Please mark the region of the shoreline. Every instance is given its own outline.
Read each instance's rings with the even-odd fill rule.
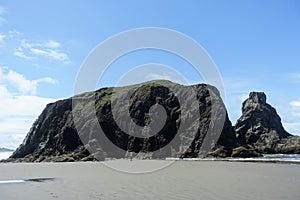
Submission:
[[[198,161],[203,162],[201,161],[210,162],[208,161],[215,162],[231,162],[252,163],[264,163],[285,164],[291,164],[300,165],[300,159],[299,160],[286,160],[278,158],[255,157],[249,158],[234,158],[230,157],[226,158],[178,158],[168,157],[164,159],[135,159],[134,157],[133,161],[140,161],[144,160],[155,161],[183,161],[181,162],[188,161]],[[0,164],[5,163],[83,163],[88,162],[86,163],[92,162],[96,162],[96,163],[100,162],[104,162],[116,160],[131,160],[128,158],[118,158],[120,159],[112,158],[108,158],[104,161],[77,161],[67,162],[69,161],[63,162],[31,162],[8,160],[9,158],[5,159],[0,159]],[[296,155],[300,158],[299,154],[294,154]],[[271,154],[274,155],[278,155],[276,154]],[[282,154],[277,154],[280,155]]]
[[[176,158],[166,158],[166,160],[185,161],[204,161],[229,162],[241,162],[258,163],[268,163],[287,164],[293,164],[300,165],[300,159],[298,160],[292,160],[276,159],[261,157],[243,158],[235,158],[230,157],[226,158],[187,158],[180,159]]]

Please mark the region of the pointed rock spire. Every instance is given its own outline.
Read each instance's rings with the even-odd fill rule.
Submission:
[[[249,144],[255,146],[258,150],[262,152],[266,152],[273,151],[274,148],[279,141],[290,136],[291,136],[282,126],[281,119],[274,108],[266,102],[266,97],[265,93],[261,92],[251,92],[248,99],[243,103],[242,110],[242,116],[238,120],[235,126],[235,129],[239,143],[243,145]]]

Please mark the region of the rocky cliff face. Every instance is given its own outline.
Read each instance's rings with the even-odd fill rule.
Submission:
[[[243,103],[242,110],[242,116],[238,120],[235,126],[235,130],[237,135],[238,143],[241,145],[249,145],[253,147],[257,151],[261,153],[299,153],[300,147],[299,137],[294,137],[285,130],[282,125],[281,120],[275,109],[270,105],[266,101],[266,95],[261,92],[251,92],[248,99]]]
[[[35,121],[26,137],[23,142],[19,147],[13,154],[10,158],[21,158],[18,160],[31,161],[50,161],[55,158],[58,161],[69,161],[76,160],[77,156],[81,158],[90,154],[82,147],[82,143],[77,133],[73,122],[72,109],[72,99],[64,99],[66,100],[61,100],[54,103],[48,104],[36,121]],[[67,156],[68,154],[72,154],[72,156]]]
[[[203,84],[191,86],[184,86],[164,81],[154,81],[143,84],[120,88],[103,88],[95,92],[86,93],[75,97],[77,103],[72,105],[72,98],[59,101],[48,105],[33,125],[22,144],[11,156],[10,160],[21,161],[71,161],[101,159],[105,157],[112,157],[119,158],[127,156],[127,152],[134,152],[136,156],[155,158],[163,158],[168,156],[181,157],[196,157],[210,155],[223,157],[230,156],[237,142],[234,130],[228,118],[226,109],[216,88]],[[128,110],[126,106],[126,95],[122,95],[112,100],[112,95],[116,92],[127,94],[130,118],[126,117]],[[166,117],[162,120],[160,111],[154,111],[158,107],[163,107]],[[84,120],[74,117],[74,112],[81,114]],[[117,114],[112,111],[112,106],[118,104]],[[218,131],[220,135],[218,141],[213,140]],[[99,133],[97,128],[100,124],[104,134]],[[127,126],[126,132],[120,128],[122,124]],[[195,91],[195,100],[188,91]],[[157,105],[153,112],[149,112],[153,105]],[[160,129],[154,124],[160,124],[165,121]],[[96,118],[92,117],[94,109]],[[138,126],[148,128],[141,130]],[[151,131],[157,133],[151,135]],[[136,133],[142,136],[133,135]],[[217,126],[220,122],[222,126]],[[181,99],[176,96],[180,95]]]

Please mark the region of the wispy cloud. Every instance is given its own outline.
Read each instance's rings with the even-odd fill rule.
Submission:
[[[59,42],[55,40],[49,40],[34,42],[29,42],[25,39],[21,39],[20,46],[16,47],[14,52],[13,53],[14,56],[27,60],[31,60],[34,58],[38,59],[42,57],[67,64],[67,63],[71,63],[70,62],[68,54],[63,51]],[[10,39],[14,38],[14,40],[19,40],[18,36],[22,35],[22,33],[17,31],[13,29],[4,34],[5,33],[0,33],[0,46],[2,46]],[[5,13],[6,10],[1,6],[0,7],[0,27],[5,20],[2,16],[4,12]]]
[[[26,56],[22,48],[20,47],[16,49],[13,53],[13,55],[27,60],[31,60],[35,58],[27,55]]]
[[[62,61],[64,62],[68,61],[68,55],[64,53],[59,52],[52,49],[43,50],[41,49],[34,48],[30,48],[30,50],[33,54],[38,55],[40,55],[48,57],[58,61]]]
[[[65,53],[60,50],[61,44],[55,40],[51,40],[39,43],[30,43],[23,39],[21,42],[21,46],[17,48],[15,52],[14,53],[15,56],[29,60],[34,58],[38,56],[42,56],[53,60],[58,61],[65,63],[69,63],[69,58],[68,54]]]

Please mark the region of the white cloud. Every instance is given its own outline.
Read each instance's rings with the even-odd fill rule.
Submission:
[[[0,45],[3,44],[6,37],[6,35],[0,33]]]
[[[294,101],[290,102],[290,105],[294,107],[299,107],[300,109],[300,100],[296,100],[298,101]]]
[[[14,53],[15,56],[22,57],[26,59],[28,56],[23,53],[24,50],[28,51],[28,55],[29,54],[36,56],[42,56],[50,58],[54,60],[59,61],[66,63],[70,62],[69,61],[69,59],[68,55],[60,50],[59,49],[60,45],[61,46],[59,42],[52,40],[47,41],[42,43],[30,43],[25,40],[22,40],[21,43],[21,47],[18,47],[23,50],[23,51],[17,51],[17,53]]]
[[[0,67],[0,84],[8,84],[17,89],[18,91],[19,92],[23,94],[29,94],[33,95],[36,94],[38,84],[43,82],[53,84],[55,84],[57,81],[49,77],[41,78],[43,79],[34,80],[30,80],[26,79],[23,75],[16,72],[5,67]]]
[[[35,48],[30,48],[30,50],[33,54],[37,55],[41,55],[52,58],[53,59],[59,61],[67,62],[68,60],[68,55],[64,53],[59,52],[51,49],[44,50]]]
[[[68,55],[64,53],[59,52],[52,50],[50,50],[48,56],[51,57],[56,60],[60,61],[64,61],[64,62],[68,61]]]
[[[22,48],[20,47],[16,49],[13,53],[13,55],[27,60],[31,60],[35,58],[33,57],[25,55],[25,53],[24,53]]]
[[[41,113],[42,109],[45,107],[46,103],[53,102],[55,99],[39,97],[38,96],[26,95],[17,95],[10,93],[6,91],[5,96],[7,97],[3,97],[1,93],[3,91],[0,91],[1,96],[0,103],[0,114],[1,118],[6,118],[10,116],[34,117]],[[28,106],[30,105],[35,105],[33,106]]]
[[[42,49],[46,48],[51,49],[56,49],[60,47],[61,45],[60,43],[54,40],[51,40],[45,41],[41,43],[30,43],[26,40],[24,39],[22,40],[21,41],[21,46],[25,48],[30,48],[28,49],[35,47],[44,48]]]
[[[34,95],[36,93],[37,87],[39,83],[46,83],[53,84],[57,82],[53,79],[48,77],[42,78],[35,80],[30,80],[26,79],[23,75],[11,70],[6,67],[0,67],[0,135],[0,147],[3,146],[11,148],[16,148],[22,141],[29,130],[34,121],[48,103],[56,101],[58,99],[47,98],[41,97]],[[18,92],[13,92],[11,86],[17,88]]]
[[[44,46],[49,48],[56,49],[54,48],[59,48],[60,47],[60,43],[56,41],[52,40],[50,40],[46,42]]]
[[[26,48],[31,48],[33,46],[40,45],[38,44],[33,44],[26,42],[28,41],[24,39],[22,40],[21,41],[21,47]]]
[[[49,77],[46,77],[32,81],[34,82],[38,83],[36,84],[42,83],[57,84],[58,82],[58,81],[53,79]]]
[[[34,48],[30,48],[30,51],[35,54],[38,55],[47,55],[47,51],[46,51],[39,49]]]

